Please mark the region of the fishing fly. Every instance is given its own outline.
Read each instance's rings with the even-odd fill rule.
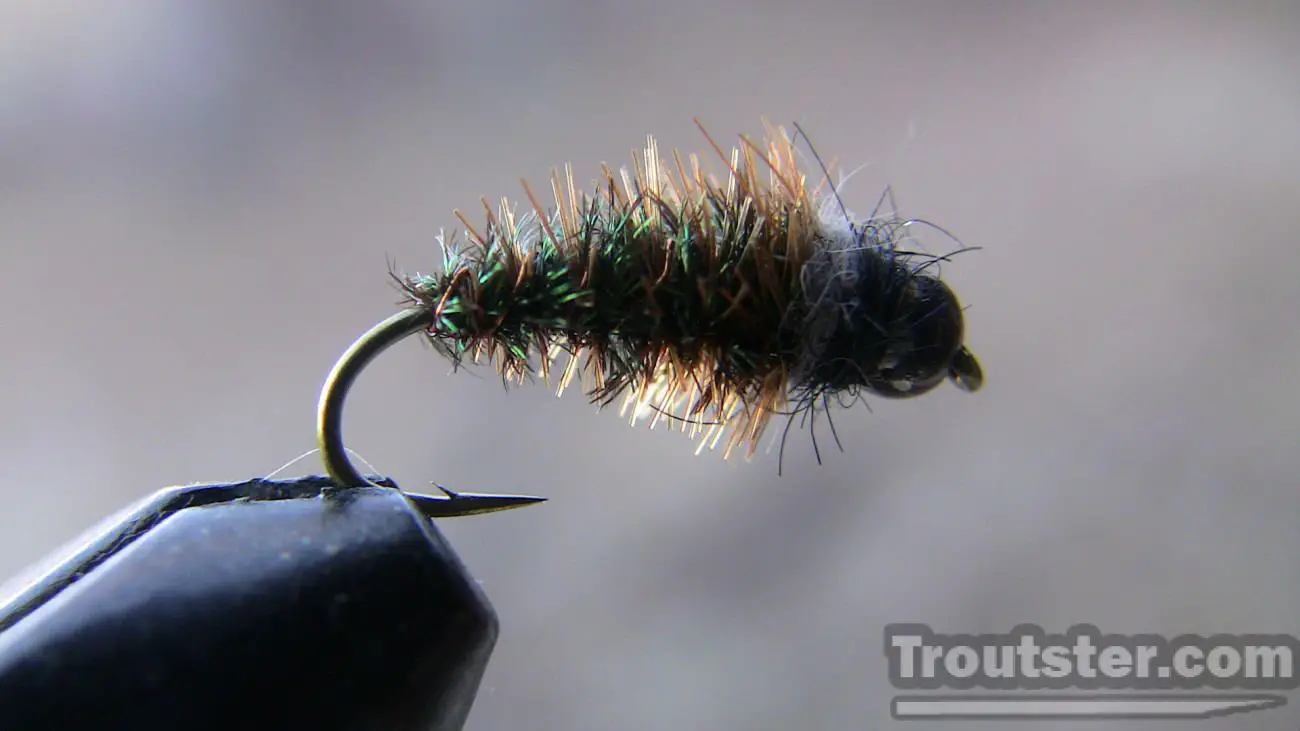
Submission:
[[[579,187],[570,164],[550,177],[554,205],[546,209],[525,180],[526,206],[482,202],[486,213],[478,225],[456,210],[462,229],[438,237],[445,256],[441,273],[408,275],[390,268],[407,307],[359,339],[336,367],[322,395],[320,442],[332,475],[357,482],[337,435],[342,395],[365,363],[393,342],[419,332],[454,365],[491,362],[509,383],[540,377],[562,392],[577,380],[591,401],[602,407],[622,399],[622,413],[634,423],[677,424],[705,447],[752,457],[773,419],[786,419],[781,443],[791,424],[872,396],[899,399],[921,396],[947,381],[970,393],[982,387],[979,361],[964,342],[964,313],[956,294],[939,276],[940,264],[952,258],[912,249],[912,228],[925,222],[878,210],[859,220],[846,208],[815,150],[823,182],[810,188],[794,140],[783,128],[769,126],[760,142],[743,135],[728,155],[696,121],[725,174],[715,177],[697,155],[661,154],[653,136],[628,167],[616,172],[604,165],[593,187]]]

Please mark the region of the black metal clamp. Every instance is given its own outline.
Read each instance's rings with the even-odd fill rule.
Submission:
[[[384,348],[421,328],[421,318],[403,312],[373,328],[346,352],[325,382],[318,415],[318,440],[328,476],[167,488],[122,513],[50,560],[0,599],[0,729],[7,731],[153,730],[238,731],[460,731],[473,702],[499,631],[495,610],[431,518],[478,514],[541,502],[534,497],[444,492],[438,496],[407,494],[387,479],[360,475],[348,462],[340,434],[341,404],[357,374]]]

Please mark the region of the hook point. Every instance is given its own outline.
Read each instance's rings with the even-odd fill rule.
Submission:
[[[435,484],[438,489],[445,493],[445,497],[407,493],[406,495],[424,515],[430,518],[439,518],[478,515],[513,509],[539,503],[546,502],[546,498],[534,496],[469,493],[457,493]]]

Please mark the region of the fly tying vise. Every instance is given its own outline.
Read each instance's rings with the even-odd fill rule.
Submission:
[[[457,367],[465,360],[494,362],[505,379],[523,381],[535,374],[534,355],[546,382],[560,357],[568,357],[558,382],[560,392],[578,376],[592,401],[603,407],[622,396],[631,421],[678,423],[700,440],[700,450],[723,444],[726,456],[741,447],[751,457],[772,417],[806,417],[870,396],[897,399],[921,396],[947,381],[970,393],[984,383],[979,361],[965,345],[964,309],[937,269],[954,255],[931,255],[902,246],[916,221],[892,214],[854,219],[834,189],[809,188],[790,135],[770,126],[762,144],[743,136],[729,156],[699,127],[727,170],[721,182],[705,172],[697,156],[662,158],[652,137],[631,168],[615,172],[606,167],[590,193],[578,189],[570,166],[551,176],[555,207],[545,210],[524,181],[529,206],[521,213],[504,200],[496,210],[484,200],[486,219],[480,231],[457,210],[466,242],[439,236],[444,252],[444,271],[434,275],[390,273],[405,294],[407,307],[360,337],[334,367],[322,391],[318,416],[318,442],[327,472],[340,488],[371,484],[349,462],[341,437],[341,410],[347,391],[368,362],[400,339],[420,332]],[[478,514],[541,502],[537,497],[456,493],[440,487],[443,497],[411,496],[431,518]]]

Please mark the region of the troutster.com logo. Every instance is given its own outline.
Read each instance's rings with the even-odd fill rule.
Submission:
[[[1008,634],[939,634],[922,624],[893,624],[885,628],[884,643],[892,686],[906,693],[895,696],[890,707],[895,719],[1087,719],[1204,718],[1276,708],[1288,702],[1280,693],[1300,686],[1296,664],[1300,651],[1300,641],[1289,635],[1129,635],[1105,634],[1092,625],[1077,625],[1060,634],[1050,634],[1036,625],[1019,625]]]

